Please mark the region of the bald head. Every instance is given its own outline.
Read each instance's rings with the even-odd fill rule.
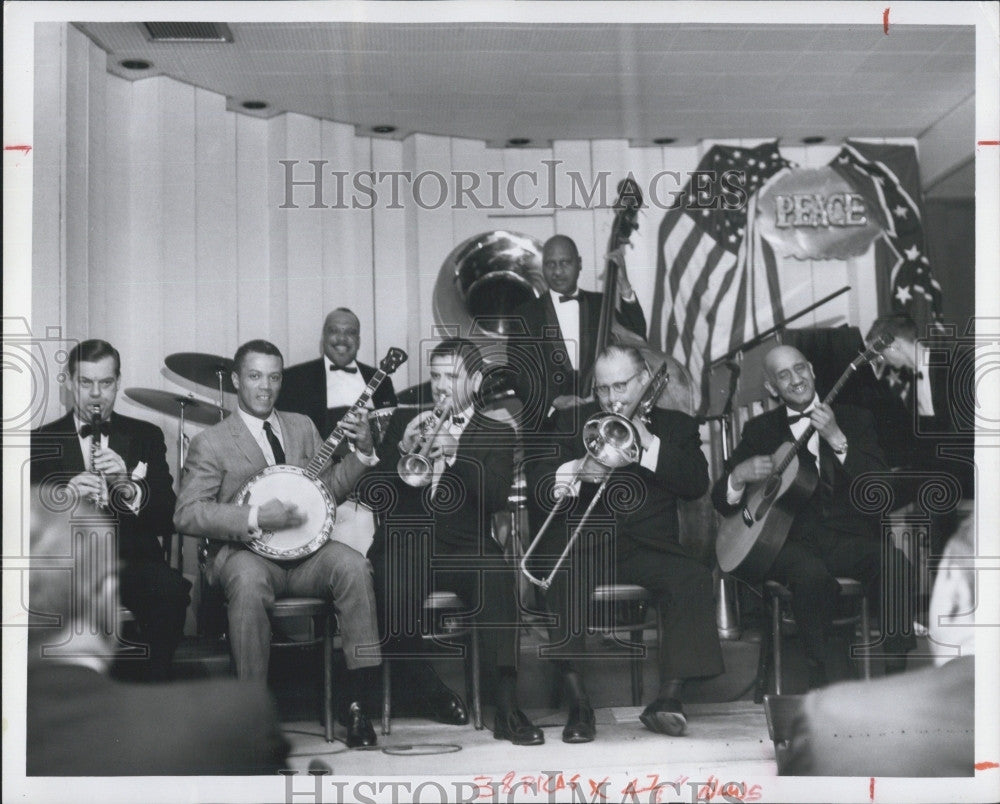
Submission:
[[[766,389],[773,395],[780,398],[790,408],[801,411],[811,404],[815,396],[815,379],[811,365],[799,350],[791,346],[781,345],[772,349],[765,355],[763,363]]]
[[[556,235],[547,240],[543,247],[542,264],[543,274],[550,290],[562,294],[572,294],[576,292],[578,279],[582,266],[578,251],[575,242],[570,238],[564,235]]]

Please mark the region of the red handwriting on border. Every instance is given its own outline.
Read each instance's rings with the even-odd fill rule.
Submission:
[[[980,762],[975,764],[974,767],[977,771],[992,769],[996,768],[1000,768],[1000,763],[986,761],[988,762]]]
[[[889,21],[890,7],[886,7],[883,12],[883,26],[884,34],[888,36],[889,30]]]
[[[697,796],[699,801],[710,801],[715,798],[721,796],[728,802],[736,801],[755,802],[761,800],[762,790],[759,784],[749,786],[744,782],[733,782],[721,783],[714,775],[710,775],[708,781],[699,788]]]
[[[7,145],[9,146],[4,146],[4,150],[9,151],[20,151],[26,155],[32,150],[32,146],[28,145]]]
[[[997,146],[1000,145],[1000,140],[981,140],[976,143],[979,145]]]
[[[875,778],[870,776],[869,787],[869,797],[870,801],[874,802],[875,794]]]

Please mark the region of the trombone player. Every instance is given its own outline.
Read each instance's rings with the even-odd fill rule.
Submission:
[[[610,345],[598,355],[595,365],[595,402],[559,412],[553,440],[556,449],[528,459],[527,470],[532,496],[532,531],[539,543],[534,569],[551,571],[553,558],[562,552],[602,480],[607,479],[607,493],[599,501],[562,569],[551,573],[551,584],[545,595],[547,609],[558,617],[550,633],[553,642],[542,653],[555,661],[563,680],[570,713],[561,739],[568,743],[591,742],[596,734],[594,713],[575,659],[584,657],[585,624],[594,585],[613,582],[637,584],[649,589],[664,623],[659,650],[659,693],[639,717],[645,726],[655,732],[679,737],[687,728],[682,703],[684,679],[714,676],[724,671],[715,620],[711,571],[680,545],[677,500],[698,498],[709,489],[708,471],[695,419],[681,412],[652,407],[659,390],[641,353],[634,347]],[[638,460],[607,472],[589,456],[582,437],[586,422],[596,414],[621,413],[630,418],[639,443]],[[558,498],[563,509],[545,533],[539,534],[541,497]]]
[[[426,595],[438,589],[457,593],[467,608],[461,619],[470,620],[482,635],[484,665],[499,670],[494,737],[520,745],[540,745],[545,737],[517,706],[518,612],[515,593],[515,571],[506,563],[501,546],[491,535],[492,521],[506,514],[513,473],[514,431],[510,426],[484,416],[475,404],[483,377],[483,361],[477,345],[467,339],[451,338],[440,343],[430,352],[429,369],[435,411],[419,413],[401,407],[393,414],[379,450],[379,468],[360,482],[361,497],[384,515],[368,555],[374,568],[384,656],[391,658],[393,687],[408,693],[423,714],[444,723],[463,726],[469,718],[462,699],[443,684],[422,655],[420,620]]]

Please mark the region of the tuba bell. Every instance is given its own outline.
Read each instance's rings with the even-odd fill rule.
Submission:
[[[517,306],[543,293],[546,289],[541,270],[542,244],[532,237],[517,233],[499,230],[478,234],[460,243],[446,258],[440,270],[433,297],[434,316],[439,325],[450,328],[457,327],[459,335],[468,336],[482,334],[503,338],[518,333],[509,316]]]

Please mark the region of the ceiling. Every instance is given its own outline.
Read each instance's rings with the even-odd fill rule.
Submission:
[[[377,124],[396,126],[395,138],[421,132],[473,138],[499,145],[520,137],[542,146],[554,139],[627,139],[642,145],[667,136],[687,144],[703,138],[757,138],[779,136],[786,142],[817,135],[838,141],[848,136],[916,137],[974,93],[974,28],[949,26],[893,26],[890,37],[877,25],[513,24],[231,23],[232,43],[150,42],[140,22],[76,23],[90,38],[109,53],[109,70],[132,80],[159,73],[229,96],[231,109],[248,100],[265,101],[269,108],[255,113],[261,117],[291,111],[356,125],[366,134]],[[148,71],[125,70],[118,63],[126,58],[153,62]]]

